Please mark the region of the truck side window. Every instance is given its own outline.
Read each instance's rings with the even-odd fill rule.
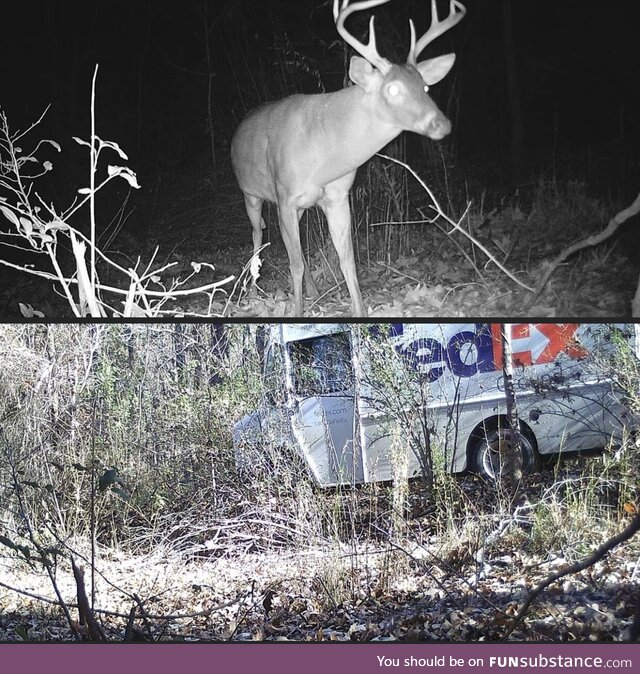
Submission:
[[[293,368],[295,393],[305,395],[320,395],[349,391],[353,386],[353,373],[350,337],[347,333],[337,333],[314,338],[292,342],[289,346]]]

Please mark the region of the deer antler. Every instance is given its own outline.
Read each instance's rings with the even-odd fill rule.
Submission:
[[[340,0],[334,0],[333,13],[337,29],[340,36],[371,64],[384,74],[388,72],[391,67],[391,63],[385,58],[380,56],[377,50],[374,27],[374,16],[371,16],[369,27],[369,42],[365,45],[349,33],[344,27],[345,20],[354,12],[384,4],[390,0],[364,0],[349,6],[349,0],[342,0],[342,7],[340,8]]]
[[[466,9],[459,0],[450,0],[450,12],[447,18],[442,21],[439,20],[437,11],[436,0],[431,0],[431,9],[432,17],[431,24],[427,32],[416,42],[415,26],[410,18],[411,40],[411,45],[407,63],[415,66],[417,63],[417,58],[427,45],[448,30],[457,24],[465,15]]]

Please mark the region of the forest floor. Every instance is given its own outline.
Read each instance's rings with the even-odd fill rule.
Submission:
[[[428,223],[417,210],[408,223],[370,223],[368,228],[358,221],[358,212],[354,212],[354,244],[359,282],[370,318],[426,317],[453,318],[464,316],[530,316],[540,318],[575,316],[583,319],[629,315],[638,275],[637,263],[626,256],[638,243],[630,224],[605,243],[579,252],[557,267],[537,298],[526,287],[535,288],[546,264],[563,249],[590,234],[602,231],[613,214],[594,209],[587,214],[579,212],[585,205],[545,204],[527,208],[506,204],[485,214],[475,212],[464,225],[503,267],[502,271],[460,233],[445,225]],[[175,270],[187,274],[192,260],[212,262],[215,266],[214,280],[235,276],[251,262],[251,231],[242,200],[234,184],[223,184],[216,192],[221,195],[212,201],[201,194],[176,199],[165,216],[164,247],[170,246],[183,261]],[[242,285],[251,286],[246,275],[239,284],[229,283],[215,298],[211,308],[220,315],[242,318],[280,318],[294,315],[287,254],[278,230],[276,209],[265,204],[264,215],[268,227],[263,234],[264,249],[257,291],[247,294]],[[350,317],[350,300],[324,220],[310,210],[301,219],[301,241],[321,297],[304,301],[306,317]],[[205,311],[209,306],[197,301],[189,306],[188,311]],[[418,189],[410,201],[420,205],[426,198]],[[369,217],[376,220],[373,208]]]
[[[638,236],[632,222],[623,226],[610,240],[575,254],[555,269],[537,298],[526,288],[535,288],[550,260],[566,247],[604,228],[618,206],[603,207],[587,197],[552,193],[545,187],[529,206],[505,198],[501,206],[485,212],[474,200],[463,226],[493,257],[494,261],[448,223],[430,223],[422,213],[428,200],[419,190],[409,198],[414,205],[409,222],[389,222],[376,206],[365,200],[353,209],[357,275],[370,318],[502,316],[529,316],[534,318],[579,317],[583,320],[628,316],[638,280],[638,266],[630,252],[638,248]],[[179,315],[277,319],[294,315],[288,259],[278,227],[276,207],[264,206],[266,227],[258,289],[252,287],[248,269],[252,254],[251,229],[238,188],[230,179],[217,185],[185,178],[183,184],[142,196],[110,250],[110,256],[126,268],[140,255],[144,266],[158,247],[154,270],[170,262],[172,266],[156,277],[151,289],[159,291],[190,278],[180,289],[227,281],[211,296],[204,292],[179,298],[163,307]],[[350,300],[323,217],[311,209],[300,221],[303,248],[321,297],[305,301],[305,316],[346,318],[351,315]],[[52,282],[0,266],[0,317],[20,317],[17,303],[30,304],[48,319],[72,316],[64,298],[52,291]],[[119,287],[125,282],[120,274],[103,269],[100,280],[107,286]],[[358,220],[366,210],[369,226]],[[467,200],[461,200],[457,207],[463,210]],[[29,259],[37,269],[43,263]]]
[[[100,547],[96,556],[95,612],[109,640],[122,641],[131,608],[137,606],[131,639],[161,641],[350,641],[421,640],[454,642],[497,641],[505,638],[530,591],[550,575],[587,556],[613,532],[622,530],[630,518],[614,509],[602,530],[572,541],[550,532],[549,550],[532,544],[531,519],[526,515],[513,519],[490,516],[485,522],[484,539],[477,541],[478,529],[470,520],[460,520],[456,535],[434,535],[432,515],[420,513],[406,519],[402,534],[393,538],[356,536],[343,542],[315,541],[294,545],[265,545],[247,529],[234,545],[217,545],[205,540],[198,553],[185,555],[159,547],[151,554],[134,555]],[[579,574],[568,574],[539,595],[523,619],[508,636],[510,641],[623,641],[633,620],[640,580],[640,542],[637,535]],[[6,557],[0,560],[0,641],[32,640],[47,641],[72,640],[72,634],[56,601],[51,582],[44,571]],[[55,571],[59,591],[76,619],[76,587],[69,564],[61,561]],[[91,596],[91,573],[85,561],[86,592]],[[470,489],[479,489],[473,477]]]

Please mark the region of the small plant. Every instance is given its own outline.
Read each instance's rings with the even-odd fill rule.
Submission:
[[[106,255],[97,244],[96,195],[114,180],[123,179],[134,189],[139,189],[136,174],[126,165],[108,164],[105,177],[100,178],[100,161],[106,153],[115,152],[119,160],[128,161],[127,156],[116,142],[103,140],[96,132],[95,92],[98,67],[96,66],[92,83],[91,136],[89,141],[74,137],[75,142],[88,148],[90,156],[89,186],[78,189],[78,196],[68,208],[61,210],[43,200],[35,189],[36,180],[53,169],[52,162],[39,160],[38,153],[43,144],[61,152],[60,144],[50,139],[41,140],[30,152],[22,149],[28,135],[42,120],[46,112],[25,131],[11,132],[6,114],[0,111],[0,211],[13,230],[0,233],[15,249],[31,251],[47,257],[53,271],[38,269],[0,259],[0,264],[53,281],[58,284],[74,316],[157,316],[175,313],[165,308],[168,301],[198,293],[206,293],[211,300],[219,288],[232,281],[233,277],[195,289],[180,289],[207,263],[192,263],[193,271],[186,279],[173,280],[170,288],[164,288],[160,275],[175,263],[154,268],[156,252],[144,268],[139,257],[134,267],[125,268]],[[127,280],[121,288],[101,284],[98,275],[99,263],[111,268]],[[89,237],[69,223],[86,206],[89,210]],[[67,239],[73,254],[74,272],[68,273],[64,271],[60,255],[66,244]],[[43,313],[21,302],[21,312],[27,317],[43,317]],[[107,301],[106,295],[115,295],[118,301]]]

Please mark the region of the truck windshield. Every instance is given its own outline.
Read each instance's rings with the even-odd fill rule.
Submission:
[[[347,391],[353,388],[353,372],[351,354],[351,342],[348,333],[337,333],[289,343],[290,354],[293,367],[293,377],[295,393],[303,395],[320,395]]]

